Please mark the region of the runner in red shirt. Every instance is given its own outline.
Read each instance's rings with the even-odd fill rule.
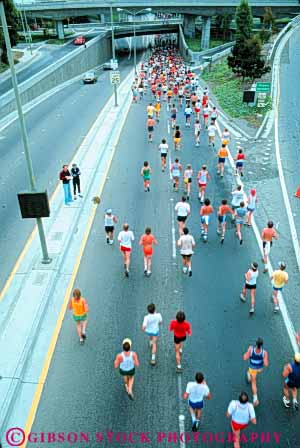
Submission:
[[[151,234],[151,229],[152,228],[148,227],[145,229],[145,233],[141,236],[139,244],[141,246],[143,246],[144,260],[144,273],[147,277],[151,275],[151,266],[153,250],[152,246],[153,244],[157,245],[158,244],[156,239],[152,233]]]
[[[190,323],[185,320],[185,313],[182,311],[178,311],[176,315],[176,320],[173,320],[170,322],[169,331],[174,332],[174,339],[175,351],[176,361],[177,365],[176,370],[178,373],[182,372],[181,360],[181,356],[183,345],[183,343],[186,339],[186,335],[187,333],[190,337],[192,333]]]

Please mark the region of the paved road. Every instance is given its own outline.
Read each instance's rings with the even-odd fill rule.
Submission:
[[[172,339],[166,328],[178,309],[184,309],[193,329],[193,335],[185,347],[183,360],[184,372],[180,376],[183,386],[194,377],[195,370],[203,370],[213,395],[211,402],[207,403],[201,429],[202,433],[229,432],[229,424],[225,417],[227,403],[244,389],[249,390],[244,381],[245,367],[241,357],[245,349],[259,336],[263,337],[270,356],[270,367],[259,379],[261,404],[257,410],[258,425],[254,430],[260,433],[271,433],[271,446],[299,448],[300,433],[299,416],[282,408],[281,369],[284,362],[290,359],[291,350],[281,315],[273,315],[268,278],[261,273],[259,278],[256,315],[250,318],[248,312],[249,304],[241,304],[239,296],[244,274],[252,260],[260,260],[257,244],[250,229],[245,229],[244,245],[240,247],[231,224],[223,247],[215,231],[215,219],[211,225],[208,245],[200,242],[199,221],[195,185],[191,200],[192,212],[187,224],[196,238],[197,246],[193,261],[193,278],[182,275],[180,256],[172,258],[172,208],[181,194],[172,192],[168,173],[161,173],[157,145],[164,135],[170,140],[167,130],[167,116],[165,110],[155,136],[155,143],[149,145],[146,140],[145,123],[145,103],[132,106],[115,155],[99,208],[74,286],[81,288],[90,305],[88,340],[84,347],[78,345],[74,324],[70,315],[66,315],[33,427],[33,431],[89,432],[90,444],[79,443],[75,446],[98,446],[94,438],[96,432],[149,432],[150,442],[147,447],[178,446],[178,416],[183,412],[186,418],[186,430],[191,431],[187,408],[178,397],[178,376],[175,372],[175,364]],[[142,255],[136,240],[133,252],[133,261],[130,278],[123,278],[121,257],[117,245],[107,247],[103,232],[103,214],[106,207],[112,207],[119,218],[118,231],[125,220],[129,222],[138,240],[146,225],[150,225],[160,244],[155,250],[152,278],[144,278]],[[233,182],[230,169],[222,181],[215,174],[216,157],[212,150],[208,149],[206,136],[202,136],[200,149],[193,146],[193,131],[184,131],[184,149],[180,156],[183,164],[191,162],[196,172],[205,161],[213,178],[207,192],[216,208],[223,196],[229,198]],[[113,360],[124,336],[132,338],[134,348],[140,356],[141,365],[136,376],[136,401],[130,402],[125,393],[118,373],[113,370]],[[149,353],[146,339],[140,329],[147,303],[155,302],[164,319],[159,346],[157,367],[149,366]],[[149,160],[153,170],[151,193],[144,193],[139,171],[144,160]],[[157,441],[157,432],[177,433],[177,442],[171,443]],[[120,446],[115,435],[112,442],[105,441],[102,446]],[[282,433],[280,444],[275,443],[273,432]],[[190,442],[187,446],[208,446],[201,438],[198,444]],[[260,447],[265,445],[257,441],[244,446]],[[210,446],[231,446],[213,441]],[[133,446],[126,441],[122,446]],[[59,446],[69,446],[66,441]]]
[[[102,72],[99,81],[94,85],[84,85],[79,81],[60,92],[42,103],[27,114],[26,119],[32,153],[33,164],[38,184],[41,188],[47,188],[50,195],[54,190],[58,181],[58,174],[63,163],[69,162],[101,109],[112,93],[108,72]],[[0,289],[1,289],[15,262],[34,224],[33,220],[25,220],[21,221],[17,199],[17,193],[28,188],[28,180],[18,121],[17,121],[0,133],[0,158],[1,166],[6,168],[0,174],[1,195],[0,200],[0,220],[1,224],[0,247],[0,252],[5,253],[7,257],[0,257]],[[120,65],[122,77],[128,73],[133,63],[125,58]]]
[[[38,59],[33,61],[28,67],[20,71],[17,75],[17,79],[20,84],[30,78],[48,66],[56,62],[63,57],[78,48],[73,43],[73,38],[68,44],[64,45],[60,48],[55,48],[50,45],[45,45],[40,49],[41,55]],[[12,82],[10,77],[0,83],[0,96],[12,89]],[[87,40],[89,40],[94,36],[90,35],[92,36],[87,37]]]

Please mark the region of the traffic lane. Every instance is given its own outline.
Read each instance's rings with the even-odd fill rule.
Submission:
[[[71,160],[76,150],[89,130],[95,119],[113,92],[110,83],[108,71],[103,71],[97,83],[93,85],[84,85],[79,81],[50,97],[26,114],[26,121],[34,170],[38,186],[43,189],[47,188],[49,195],[53,193],[58,181],[58,174],[63,164]],[[1,133],[0,146],[0,162],[3,169],[0,174],[1,195],[0,214],[1,227],[0,244],[0,251],[7,256],[0,258],[0,289],[1,289],[13,266],[19,253],[34,225],[34,220],[21,220],[16,193],[27,189],[29,185],[18,120]],[[131,62],[124,58],[120,64],[121,78],[125,78],[132,68]]]
[[[235,228],[229,221],[224,245],[220,245],[220,238],[216,233],[216,219],[214,215],[210,226],[208,243],[204,244],[200,237],[200,222],[196,183],[194,180],[192,195],[192,213],[186,224],[196,239],[197,244],[193,258],[193,275],[192,280],[181,273],[179,264],[178,273],[183,279],[183,307],[192,326],[193,336],[189,338],[184,351],[183,365],[185,369],[183,375],[183,385],[194,379],[195,372],[199,370],[204,372],[213,395],[212,401],[207,403],[200,432],[228,432],[230,427],[225,415],[227,407],[231,399],[237,399],[241,390],[247,390],[252,401],[251,388],[245,384],[245,372],[248,365],[241,359],[250,344],[254,344],[258,336],[262,336],[270,356],[270,366],[258,380],[260,405],[257,409],[258,425],[252,429],[260,433],[272,432],[281,432],[283,437],[279,446],[297,446],[300,434],[299,415],[285,410],[282,404],[282,379],[281,374],[284,363],[291,361],[293,354],[285,327],[281,315],[274,315],[270,301],[271,287],[268,275],[263,275],[261,258],[257,242],[251,229],[247,228],[243,229],[244,241],[241,247],[235,235]],[[223,181],[216,174],[216,153],[207,147],[207,134],[202,132],[200,149],[194,147],[192,130],[184,131],[184,150],[181,156],[181,164],[192,163],[195,174],[204,162],[213,178],[208,185],[206,196],[210,198],[216,212],[222,199],[226,198],[230,204],[232,187],[236,183],[229,165]],[[244,275],[252,261],[258,261],[260,273],[258,284],[256,311],[253,317],[249,316],[250,301],[243,305],[239,298],[244,281]],[[186,407],[186,430],[190,430],[190,418]],[[250,446],[261,446],[258,442]],[[275,447],[274,437],[272,441]]]
[[[299,58],[300,56],[300,30],[297,30],[289,40],[284,49],[281,57],[280,76],[280,98],[279,105],[278,130],[281,161],[287,190],[298,238],[300,239],[299,200],[295,195],[296,190],[300,186],[299,177],[300,164],[299,157],[299,130],[300,114],[299,110],[300,92],[300,87],[296,81],[300,76]],[[284,248],[283,256],[287,263],[287,270],[290,275],[290,281],[286,289],[286,294],[289,299],[289,311],[298,330],[300,323],[300,317],[297,311],[299,306],[299,300],[297,292],[299,285],[299,270],[295,258],[294,248],[292,244],[292,254],[289,248],[291,241],[291,235],[287,217],[283,218],[279,211],[278,227],[279,237],[282,242],[278,242],[278,245],[282,244]],[[284,200],[281,194],[276,196],[277,201],[275,203],[280,210],[284,204]]]
[[[158,147],[158,131],[154,144],[147,144],[145,102],[132,106],[115,155],[102,196],[102,201],[98,211],[74,286],[80,287],[90,306],[87,344],[83,347],[79,346],[72,320],[68,313],[65,318],[33,427],[34,431],[50,430],[70,432],[80,429],[93,434],[97,431],[130,432],[150,432],[149,447],[157,447],[157,432],[178,432],[178,398],[172,338],[168,331],[168,323],[182,306],[180,297],[181,279],[174,270],[172,255],[171,233],[170,182],[168,173],[161,173]],[[129,280],[124,277],[122,260],[117,241],[113,247],[106,244],[103,226],[103,214],[106,207],[112,207],[119,221],[116,227],[116,237],[124,221],[128,221],[136,236],[132,257],[132,264]],[[136,399],[133,403],[127,397],[118,371],[114,371],[113,362],[117,352],[121,351],[121,342],[126,336],[133,340],[133,349],[137,351],[141,364],[136,373],[135,391]],[[157,367],[149,365],[150,355],[147,339],[140,329],[147,305],[154,301],[164,320],[159,342]],[[154,252],[152,276],[147,279],[143,273],[143,256],[138,244],[139,238],[149,224],[159,243]],[[143,163],[148,158],[153,170],[153,180],[150,193],[144,193],[140,171]],[[166,124],[163,120],[159,126],[161,135],[167,134]],[[110,446],[120,446],[115,438]],[[168,446],[165,441],[158,446]],[[77,409],[82,409],[79,417]],[[124,443],[126,447],[132,444]]]
[[[64,45],[60,48],[55,48],[50,44],[43,47],[39,50],[42,54],[37,60],[32,62],[28,67],[16,74],[18,83],[20,84],[30,78],[50,65],[56,62],[63,57],[79,47],[73,44],[73,39],[68,44]],[[9,78],[4,81],[0,83],[0,96],[7,92],[13,88],[11,78]],[[87,38],[87,41],[93,37],[91,36]]]

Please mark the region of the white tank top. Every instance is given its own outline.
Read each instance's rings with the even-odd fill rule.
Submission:
[[[205,170],[201,170],[199,173],[198,183],[201,184],[206,184],[207,182],[207,178],[208,172]]]
[[[111,215],[105,214],[105,220],[104,218],[105,223],[105,227],[109,227],[114,226],[113,215]]]
[[[250,195],[249,198],[249,200],[248,207],[252,209],[255,209],[256,203],[256,195],[254,196]]]
[[[129,371],[133,369],[134,368],[133,353],[134,352],[129,352],[131,353],[127,356],[126,356],[123,351],[121,354],[123,360],[120,364],[119,367],[124,371]]]
[[[251,276],[249,281],[247,281],[245,282],[249,285],[256,285],[258,275],[258,271],[252,271],[251,269]]]

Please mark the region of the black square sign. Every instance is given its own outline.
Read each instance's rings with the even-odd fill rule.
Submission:
[[[50,217],[50,210],[48,198],[47,191],[42,192],[23,192],[18,194],[18,198],[21,212],[22,218],[35,218]]]

